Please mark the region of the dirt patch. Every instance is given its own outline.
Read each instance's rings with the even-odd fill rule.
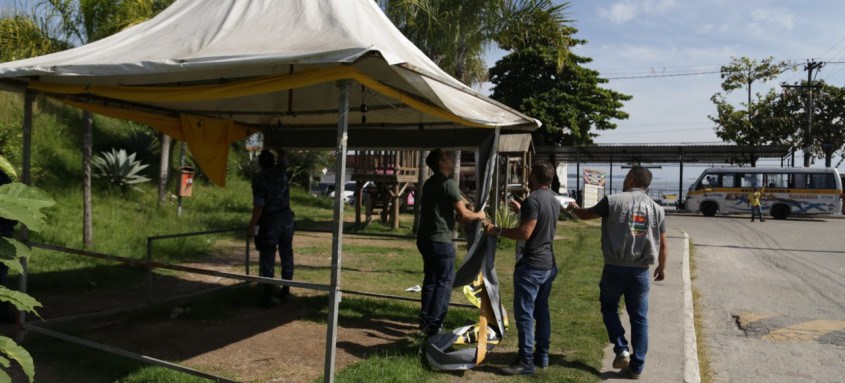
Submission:
[[[138,311],[51,324],[47,322],[47,327],[93,341],[161,359],[175,361],[190,367],[243,381],[272,382],[307,382],[318,378],[323,374],[326,342],[327,297],[324,292],[294,289],[294,294],[279,305],[268,309],[258,307],[262,286],[242,286],[228,288],[241,294],[223,294],[217,308],[226,313],[221,315],[202,313],[210,309],[208,303],[196,303],[203,299],[203,295],[139,314]],[[337,337],[336,369],[340,369],[362,359],[375,352],[408,345],[416,328],[413,318],[373,318],[341,317]],[[119,285],[100,288],[93,286],[82,294],[70,294],[60,291],[45,291],[36,293],[45,307],[41,312],[45,319],[60,318],[84,313],[143,304],[147,299],[146,272],[138,268],[137,276]],[[203,274],[165,271],[153,275],[153,291],[155,298],[174,297],[232,285],[238,281]],[[201,261],[183,265],[229,272],[242,272],[244,259],[242,241],[220,241],[216,246],[218,253]],[[302,232],[297,234],[294,241],[295,250],[310,247],[329,250],[296,255],[297,265],[325,265],[331,246],[331,233]],[[376,238],[351,235],[344,237],[344,244],[390,249],[415,249],[414,241]],[[62,381],[62,371],[49,365],[49,359],[39,363],[39,381]],[[257,251],[251,252],[253,267],[257,262]]]

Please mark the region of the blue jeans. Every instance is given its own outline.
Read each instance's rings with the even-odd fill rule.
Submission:
[[[455,276],[454,264],[455,260],[455,252],[452,243],[433,242],[427,239],[417,239],[417,247],[423,257],[424,277],[421,292],[420,330],[427,331],[437,331],[441,326],[447,312],[453,283]]]
[[[272,245],[259,251],[259,276],[270,278],[274,278],[275,266],[275,258],[277,247],[279,255],[282,269],[281,274],[282,279],[292,280],[294,272],[294,264],[292,244],[295,228],[293,219],[281,223],[279,237],[277,246]]]
[[[755,213],[761,222],[764,221],[760,205],[756,205],[758,206],[752,206],[751,209],[751,221],[754,221]]]
[[[551,269],[545,270],[528,267],[523,265],[515,267],[514,276],[514,310],[515,320],[518,331],[519,357],[524,362],[529,365],[534,362],[546,365],[548,364],[551,331],[550,324],[550,315],[548,301],[554,279],[557,273],[556,265]]]
[[[642,372],[648,347],[648,323],[647,319],[648,307],[648,294],[650,287],[650,275],[649,268],[641,267],[630,267],[610,265],[605,265],[600,283],[600,299],[603,318],[610,342],[614,345],[614,352],[618,353],[629,350],[624,328],[621,323],[618,312],[618,306],[620,298],[624,294],[626,309],[630,320],[631,332],[631,341],[633,348],[631,352],[629,368],[636,373]]]

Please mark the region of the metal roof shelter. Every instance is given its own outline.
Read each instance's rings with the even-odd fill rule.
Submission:
[[[579,175],[581,162],[598,163],[609,163],[611,167],[610,181],[612,186],[612,169],[614,163],[634,164],[667,163],[678,163],[680,167],[680,180],[683,181],[683,164],[688,163],[710,163],[743,164],[750,163],[752,158],[784,158],[792,152],[792,148],[788,146],[742,146],[725,144],[717,145],[626,145],[607,144],[603,145],[553,147],[551,146],[540,146],[536,147],[537,158],[547,158],[553,162],[561,161],[576,162]],[[580,195],[580,175],[576,183],[577,191]],[[679,186],[678,199],[682,198],[682,186]]]

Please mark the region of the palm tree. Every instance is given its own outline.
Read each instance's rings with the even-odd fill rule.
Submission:
[[[0,18],[0,60],[7,61],[20,59],[52,53],[95,41],[150,18],[171,4],[174,0],[40,0],[35,2],[31,11],[7,16]],[[91,198],[92,115],[84,110],[82,115],[83,127],[82,151],[83,155],[83,242],[85,247],[92,247],[93,241]]]
[[[506,50],[518,49],[530,39],[544,39],[558,51],[559,68],[563,66],[573,29],[567,25],[571,20],[566,16],[567,3],[555,4],[550,0],[389,0],[385,12],[402,32],[445,71],[470,86],[487,80],[487,69],[484,63],[484,52],[494,43]]]

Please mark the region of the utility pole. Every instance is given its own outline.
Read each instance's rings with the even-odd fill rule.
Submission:
[[[824,62],[808,61],[804,68],[808,72],[807,83],[806,85],[790,85],[782,84],[782,87],[787,88],[795,88],[807,91],[806,105],[805,107],[807,114],[807,125],[804,134],[804,144],[802,149],[804,154],[804,167],[809,167],[811,160],[811,151],[813,138],[812,131],[813,116],[815,107],[814,105],[813,90],[813,71],[819,69],[825,64]],[[794,166],[794,151],[793,153],[793,168]]]
[[[810,151],[813,138],[812,133],[812,126],[814,110],[813,88],[812,83],[813,77],[812,75],[814,70],[820,69],[825,64],[822,62],[809,61],[805,66],[805,69],[808,73],[807,88],[808,86],[808,102],[807,113],[808,117],[807,126],[805,133],[805,140],[803,149],[804,153],[804,167],[810,167],[811,154]]]

